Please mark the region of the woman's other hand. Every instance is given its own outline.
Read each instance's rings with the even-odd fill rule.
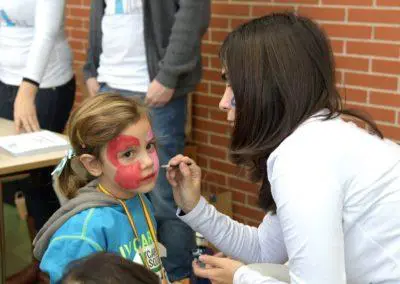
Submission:
[[[182,209],[183,212],[188,213],[196,206],[200,199],[201,183],[201,170],[199,166],[191,159],[182,155],[178,155],[171,159],[169,163],[170,167],[167,168],[167,178],[173,189],[173,195],[176,203],[178,207]]]
[[[195,260],[193,263],[193,271],[198,277],[210,279],[212,283],[225,284],[232,284],[235,272],[244,264],[238,261],[228,258],[219,256],[201,255],[199,259],[202,262],[206,265],[206,268],[201,268]]]
[[[38,90],[37,86],[31,83],[23,81],[20,86],[14,103],[14,120],[15,128],[17,133],[26,132],[32,132],[40,130],[40,126],[38,121],[35,103],[36,94]]]

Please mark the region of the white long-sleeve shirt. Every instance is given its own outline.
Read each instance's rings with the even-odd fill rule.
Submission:
[[[71,53],[64,32],[64,12],[65,0],[0,0],[0,80],[5,83],[11,85],[19,85],[24,77],[39,83],[41,88],[45,88],[56,87],[65,84],[73,77]]]
[[[271,154],[267,162],[268,177],[271,184],[273,197],[277,206],[277,214],[266,216],[258,228],[243,225],[218,212],[202,198],[198,204],[192,211],[180,218],[201,234],[223,252],[245,263],[284,263],[288,258],[291,283],[322,284],[337,284],[400,283],[400,147],[394,143],[382,140],[353,125],[338,118],[326,121],[313,117],[304,123]],[[283,283],[270,277],[266,277],[244,266],[235,273],[234,284],[261,284]]]

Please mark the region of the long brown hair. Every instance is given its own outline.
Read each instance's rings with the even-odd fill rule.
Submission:
[[[130,125],[139,121],[141,117],[147,116],[147,110],[139,103],[132,99],[115,94],[102,94],[86,100],[73,112],[69,120],[67,128],[67,132],[70,142],[76,156],[68,161],[58,179],[58,184],[63,195],[70,199],[76,196],[78,189],[87,184],[92,178],[79,160],[79,156],[83,154],[89,154],[100,160],[100,151],[107,143],[116,137]]]
[[[291,134],[302,122],[323,109],[327,109],[328,113],[323,118],[327,120],[343,114],[362,120],[379,136],[383,137],[376,125],[369,117],[359,111],[343,109],[341,98],[335,84],[335,69],[333,56],[330,44],[323,31],[310,19],[290,13],[273,13],[244,24],[229,34],[220,50],[220,57],[236,101],[236,115],[230,148],[230,155],[233,162],[237,164],[247,166],[252,180],[257,182],[262,181],[259,198],[260,206],[266,210],[276,210],[275,205],[271,192],[270,184],[267,177],[266,160],[285,138]]]

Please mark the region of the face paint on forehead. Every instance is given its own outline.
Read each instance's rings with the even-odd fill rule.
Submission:
[[[146,136],[147,142],[148,142],[155,138],[154,135],[153,131],[151,130],[153,129],[150,129],[147,134],[147,138]]]

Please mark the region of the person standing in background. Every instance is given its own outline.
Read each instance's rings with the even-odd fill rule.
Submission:
[[[75,99],[75,81],[72,68],[72,61],[70,49],[64,34],[64,0],[0,0],[0,117],[14,121],[17,133],[37,131],[43,129],[58,132],[62,132],[67,121]],[[51,176],[51,167],[30,172],[30,189],[24,189],[29,213],[35,221],[35,229],[39,230],[47,220],[59,206],[58,201],[52,187]]]
[[[89,47],[84,72],[87,88],[91,96],[103,93],[117,93],[127,96],[138,98],[149,106],[154,133],[158,141],[158,151],[161,164],[165,164],[175,155],[183,152],[185,140],[186,98],[188,93],[192,92],[201,78],[201,40],[208,27],[210,18],[210,0],[163,0],[92,0],[91,5]],[[170,281],[175,281],[188,277],[191,272],[191,251],[195,246],[194,232],[175,216],[176,206],[172,194],[172,190],[164,174],[160,173],[155,190],[148,195],[154,206],[158,229],[159,241],[167,247],[167,258],[163,260]]]

